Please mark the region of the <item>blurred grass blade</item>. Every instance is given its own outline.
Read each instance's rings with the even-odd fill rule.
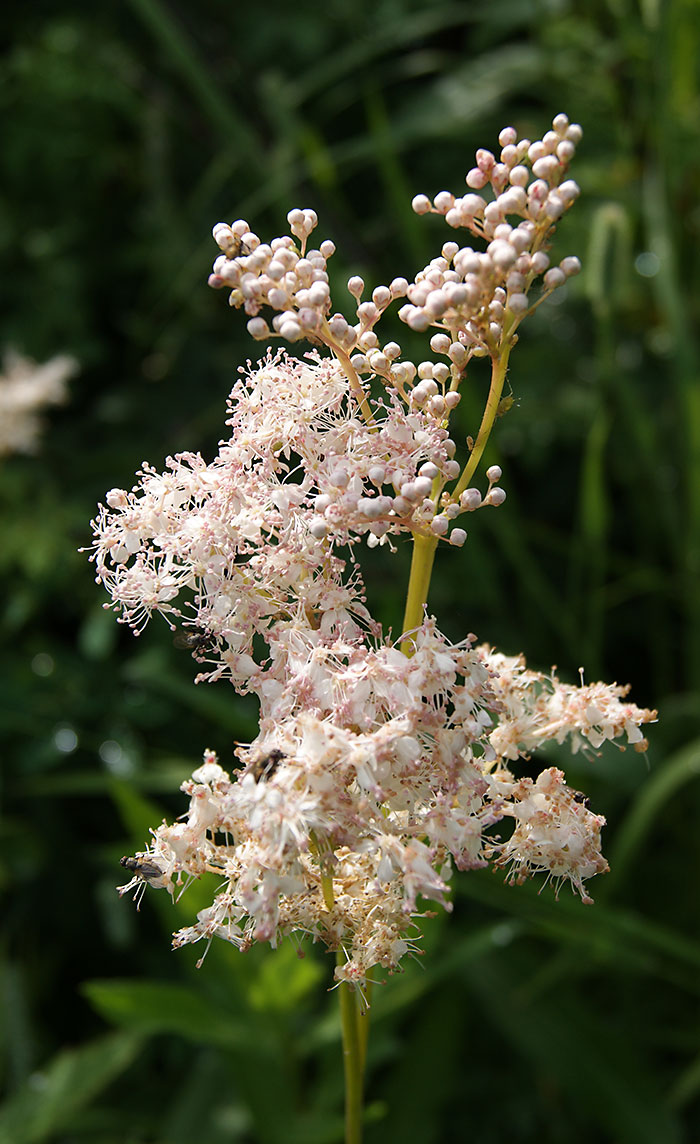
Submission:
[[[219,90],[210,68],[201,61],[196,47],[179,26],[165,5],[158,0],[130,0],[131,6],[148,26],[187,84],[206,116],[218,132],[233,154],[239,148],[241,152],[241,162],[249,163],[259,151],[256,138],[248,128],[244,117],[235,113],[231,103]]]
[[[610,857],[611,873],[607,878],[606,896],[618,891],[629,875],[651,833],[661,816],[661,812],[670,799],[687,784],[700,776],[700,740],[696,740],[671,756],[645,784],[636,798],[631,809],[614,836],[614,843]]]
[[[115,1078],[131,1065],[138,1055],[141,1039],[132,1033],[118,1033],[85,1044],[81,1049],[61,1051],[44,1068],[33,1074],[18,1092],[7,1101],[0,1112],[0,1144],[36,1144],[57,1138],[57,1134],[66,1129],[75,1113],[85,1107]]]

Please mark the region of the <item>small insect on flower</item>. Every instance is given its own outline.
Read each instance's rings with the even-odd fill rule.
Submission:
[[[190,650],[195,659],[199,659],[205,651],[213,650],[214,646],[214,640],[211,633],[192,630],[179,632],[173,639],[173,646],[179,649]]]
[[[153,888],[164,888],[168,883],[163,870],[156,864],[149,860],[148,855],[138,853],[135,857],[123,856],[120,860],[120,865],[131,872],[133,876],[130,882],[123,886],[117,888],[120,896],[134,889],[134,898],[138,911],[146,889],[149,885]]]
[[[591,808],[590,807],[590,799],[583,792],[577,791],[573,791],[572,794],[573,800],[587,809]]]
[[[267,754],[261,757],[254,762],[249,773],[252,773],[256,783],[262,780],[268,780],[276,771],[281,761],[287,757],[284,752],[275,748]]]

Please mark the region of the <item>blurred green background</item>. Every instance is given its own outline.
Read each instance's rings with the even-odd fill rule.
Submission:
[[[697,880],[700,847],[700,384],[697,341],[700,150],[700,7],[696,0],[396,0],[256,5],[220,0],[103,0],[101,4],[36,2],[6,12],[0,91],[3,112],[0,341],[40,360],[68,351],[81,361],[67,406],[51,411],[40,454],[2,459],[0,485],[2,819],[0,833],[2,1035],[0,1144],[229,1144],[332,1144],[342,1136],[339,1032],[329,959],[313,949],[239,954],[218,942],[197,972],[199,949],[169,950],[169,934],[206,902],[206,887],[193,887],[174,911],[166,897],[149,892],[140,913],[115,895],[120,855],[142,848],[150,826],[185,809],[177,787],[210,746],[229,764],[233,742],[254,734],[255,706],[226,687],[193,687],[194,665],[159,622],[136,640],[107,613],[84,554],[95,504],[111,486],[130,487],[138,465],[186,448],[212,456],[223,430],[224,401],[240,364],[265,352],[205,280],[215,253],[211,225],[243,216],[264,236],[281,235],[291,206],[314,206],[322,220],[317,235],[335,240],[336,307],[349,272],[373,285],[416,272],[452,232],[409,211],[413,194],[460,188],[477,146],[493,147],[506,123],[536,139],[563,110],[586,131],[573,172],[584,193],[559,230],[557,253],[580,255],[585,272],[527,322],[509,372],[516,403],[499,425],[488,460],[502,464],[509,501],[496,513],[475,514],[465,550],[442,554],[430,602],[443,628],[455,639],[469,631],[564,677],[630,681],[636,702],[660,708],[648,759],[611,749],[593,763],[553,756],[608,818],[605,849],[613,872],[593,885],[595,908],[532,886],[511,890],[489,872],[455,878],[455,914],[426,922],[426,956],[374,994],[368,1082],[368,1143],[693,1142],[700,1139],[700,939]],[[381,553],[368,570],[370,602],[388,626],[400,624],[408,550],[389,575]],[[460,408],[466,433],[483,397],[478,379]]]

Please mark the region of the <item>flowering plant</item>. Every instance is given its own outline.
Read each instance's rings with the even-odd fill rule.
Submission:
[[[211,751],[183,788],[191,803],[180,821],[156,827],[146,851],[122,862],[134,875],[120,892],[165,886],[172,895],[207,871],[219,877],[213,902],[173,938],[175,946],[219,937],[243,949],[297,932],[337,952],[335,975],[343,998],[348,1091],[348,1140],[358,1140],[364,1033],[357,1019],[376,976],[419,948],[421,898],[449,907],[449,872],[496,864],[516,883],[540,872],[558,888],[566,880],[588,904],[587,880],[608,868],[599,846],[603,820],[553,765],[534,778],[517,776],[517,763],[551,741],[593,753],[609,738],[646,748],[640,727],[656,716],[631,704],[619,685],[567,685],[468,637],[450,644],[425,608],[433,560],[439,543],[463,546],[463,516],[505,502],[498,465],[476,475],[503,399],[507,365],[522,320],[581,267],[573,256],[551,266],[548,252],[555,226],[580,193],[567,172],[582,130],[560,113],[542,139],[531,143],[509,126],[499,134],[500,156],[479,149],[462,198],[446,192],[412,201],[417,214],[441,214],[450,229],[468,231],[485,249],[450,240],[411,283],[401,276],[365,297],[364,281],[353,276],[347,286],[357,305],[354,321],[332,310],[327,268],[334,243],[309,244],[318,219],[311,209],[289,212],[291,234],[264,243],[243,219],[213,228],[220,249],[209,285],[228,289],[230,305],[245,309],[252,338],[312,343],[301,361],[280,350],[242,371],[229,397],[229,435],[211,464],[192,452],[168,458],[163,474],[145,463],[132,492],[112,488],[95,521],[92,561],[121,618],[139,633],[155,611],[180,632],[201,669],[198,680],[228,679],[239,693],[255,693],[260,703],[259,735],[236,753],[242,766],[231,778]],[[358,561],[361,546],[392,545],[404,533],[414,542],[402,635],[393,641],[371,615]],[[450,435],[450,420],[475,357],[491,361],[491,381],[481,423],[462,445]],[[427,335],[432,356],[414,364],[395,341],[380,342],[377,325],[395,299],[405,299],[397,315],[414,332]]]

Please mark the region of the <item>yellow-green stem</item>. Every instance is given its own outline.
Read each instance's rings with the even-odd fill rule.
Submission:
[[[438,537],[415,535],[403,625],[403,632],[411,631],[422,624],[424,608],[427,600]],[[468,485],[481,459],[496,418],[506,376],[509,356],[513,342],[505,337],[500,355],[493,360],[491,382],[487,401],[478,435],[465,468],[451,495],[455,502]],[[409,657],[412,653],[413,647],[412,639],[403,639],[400,650]]]
[[[360,1022],[367,1020],[367,1015],[362,1016],[360,1007],[361,999],[360,993],[344,981],[340,983],[339,988],[341,1014],[343,1054],[345,1085],[345,1144],[361,1144],[362,1136],[364,1049],[366,1042],[366,1034],[360,1032]],[[338,951],[338,964],[344,964],[344,955],[342,949]]]
[[[438,538],[433,536],[415,535],[414,539],[412,559],[403,624],[403,632],[411,631],[419,626],[423,621],[423,610],[426,603]],[[413,649],[412,639],[403,639],[400,650],[406,655],[411,656]]]
[[[496,418],[506,376],[509,357],[513,344],[511,340],[504,339],[503,345],[499,356],[493,360],[491,382],[487,401],[479,431],[468,461],[461,476],[459,481],[451,493],[452,499],[456,501],[464,490],[468,487],[482,457]]]

